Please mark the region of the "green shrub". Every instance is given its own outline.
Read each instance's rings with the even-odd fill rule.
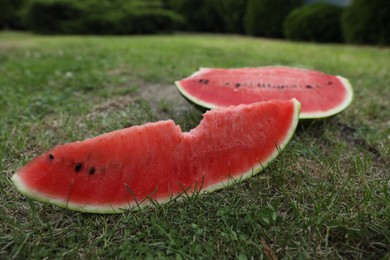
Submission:
[[[174,10],[175,11],[179,9],[183,2],[183,0],[161,0],[162,5],[162,9],[163,8],[170,10]]]
[[[12,29],[21,29],[23,28],[23,24],[20,16],[21,8],[22,10],[24,3],[25,5],[25,0],[0,0],[0,29],[5,29],[3,28]]]
[[[106,35],[109,34],[117,34],[120,30],[119,18],[121,15],[120,13],[110,10],[103,14],[97,13],[90,13],[78,19],[79,29],[73,33],[96,34]]]
[[[223,31],[230,33],[237,33],[241,34],[245,32],[244,27],[244,17],[246,12],[248,0],[239,0],[241,1],[233,0],[222,0],[219,4],[219,8],[216,9],[219,10],[219,14],[222,18],[224,25]]]
[[[146,2],[135,0],[128,1],[110,0],[103,0],[98,2],[91,0],[80,1],[72,0],[34,0],[29,6],[27,12],[27,23],[30,29],[35,32],[49,34],[148,34],[160,32],[171,32],[183,23],[183,18],[171,11],[160,8],[163,5],[157,0]]]
[[[223,22],[217,9],[217,0],[183,0],[180,2],[175,2],[175,5],[173,7],[176,12],[184,17],[186,22],[184,29],[189,31],[206,32],[219,32],[223,27]]]
[[[246,10],[246,5],[248,0],[239,0],[241,1],[233,0],[163,0],[165,6],[170,9],[173,10],[184,17],[186,22],[184,29],[189,31],[206,32],[215,32],[244,33],[243,20]]]
[[[293,10],[287,17],[284,24],[284,31],[286,39],[301,41],[328,42],[341,42],[343,41],[341,29],[341,16],[344,8],[324,3],[314,3]]]
[[[284,21],[289,12],[293,9],[303,4],[303,0],[249,0],[247,7],[247,11],[244,20],[246,33],[253,36],[272,37],[279,38],[283,37],[283,27]]]
[[[119,0],[119,2],[125,5],[129,8],[133,10],[148,9],[162,9],[163,7],[163,2],[159,0],[130,0],[122,1],[124,0]]]
[[[182,17],[169,10],[157,9],[151,9],[149,10],[136,10],[128,12],[121,17],[119,23],[119,29],[120,33],[125,34],[151,34],[161,32],[171,32],[176,29],[182,26],[184,21]]]
[[[86,33],[93,34],[153,34],[162,32],[167,33],[171,32],[179,28],[183,25],[184,21],[182,17],[169,10],[157,9],[129,9],[127,10],[112,10],[103,14],[90,14],[83,18],[82,19],[86,29]]]
[[[30,3],[26,12],[26,23],[29,28],[35,32],[46,34],[53,34],[76,33],[84,32],[84,28],[80,28],[82,24],[79,19],[84,15],[84,10],[74,2],[65,0],[52,1],[46,0],[35,0]]]
[[[389,0],[354,0],[352,4],[346,10],[342,18],[342,22],[343,34],[346,41],[351,43],[366,44],[371,44],[390,45],[390,5]]]

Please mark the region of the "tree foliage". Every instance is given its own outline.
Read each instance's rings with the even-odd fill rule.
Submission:
[[[21,20],[20,15],[21,10],[26,2],[26,0],[0,0],[0,29],[5,28],[18,29],[22,28],[22,24]]]
[[[347,42],[362,44],[375,44],[390,45],[390,5],[389,0],[354,0],[351,6],[345,12],[342,19],[342,25],[344,37]]]
[[[157,0],[149,1],[132,0],[128,1],[111,0],[103,0],[98,2],[93,0],[78,1],[74,0],[58,0],[54,1],[46,0],[34,0],[29,5],[26,12],[26,19],[28,27],[35,32],[47,34],[133,34],[138,33],[147,34],[161,32],[169,32],[175,29],[183,23],[183,18],[171,11],[163,9],[162,2]]]
[[[244,19],[245,25],[245,29],[246,33],[250,35],[257,36],[279,38],[283,38],[283,28],[284,20],[291,10],[303,4],[303,0],[249,0],[247,6],[247,10],[246,15]]]
[[[342,42],[343,40],[341,29],[341,16],[344,8],[324,3],[313,3],[315,4],[306,5],[293,10],[288,16],[285,21],[284,27],[285,37],[291,40],[322,42]]]

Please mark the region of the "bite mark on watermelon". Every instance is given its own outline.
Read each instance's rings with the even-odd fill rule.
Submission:
[[[32,160],[13,175],[12,181],[20,192],[33,199],[78,211],[96,213],[117,213],[130,209],[135,209],[149,205],[152,200],[162,204],[173,198],[196,191],[203,193],[217,190],[248,178],[259,172],[273,160],[286,145],[292,136],[297,126],[300,104],[296,100],[264,102],[223,108],[207,112],[198,126],[189,132],[184,132],[171,120],[145,124],[115,131],[82,141],[59,145]]]
[[[209,109],[212,108],[266,101],[275,99],[284,100],[288,100],[295,98],[302,104],[300,119],[312,119],[329,117],[339,113],[349,106],[353,98],[353,92],[352,87],[348,79],[338,76],[331,75],[312,70],[280,66],[269,66],[267,67],[230,69],[212,68],[203,68],[186,78],[175,82],[180,93],[189,100],[198,105]]]

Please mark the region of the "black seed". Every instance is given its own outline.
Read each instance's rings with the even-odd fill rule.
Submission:
[[[242,85],[240,83],[236,83],[236,87],[240,87]]]
[[[82,163],[77,163],[75,167],[75,172],[79,172],[82,168]]]
[[[49,155],[49,159],[52,160],[54,159],[54,155],[50,153]]]
[[[203,79],[201,79],[197,82],[202,83],[203,83]]]
[[[210,81],[206,79],[205,81],[204,79],[204,84],[208,84],[209,82]]]
[[[92,175],[95,173],[96,169],[95,167],[91,167],[89,170],[89,174]]]
[[[306,85],[306,88],[311,89],[313,87],[310,85]]]

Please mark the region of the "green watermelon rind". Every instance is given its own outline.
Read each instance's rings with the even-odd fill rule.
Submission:
[[[24,183],[20,177],[23,174],[14,174],[11,179],[15,186],[22,194],[34,200],[55,205],[59,207],[81,212],[109,214],[125,212],[131,210],[136,211],[147,207],[154,203],[163,204],[175,199],[176,200],[181,200],[185,198],[185,194],[179,194],[164,198],[161,198],[156,201],[147,200],[140,202],[130,202],[123,204],[94,205],[88,204],[89,205],[72,203],[65,200],[47,196],[47,194],[43,194],[36,190],[28,188]],[[257,174],[267,167],[279,154],[286,146],[292,137],[298,124],[301,104],[295,99],[293,99],[294,111],[293,119],[288,130],[283,140],[276,146],[274,151],[266,160],[259,162],[248,171],[243,173],[240,177],[236,178],[231,177],[227,180],[197,191],[199,194],[210,193],[243,181]],[[193,193],[187,193],[187,195],[191,195]]]
[[[353,100],[353,89],[351,84],[348,79],[338,75],[334,77],[336,77],[342,84],[346,90],[347,94],[345,100],[338,106],[326,111],[314,112],[309,113],[301,112],[299,118],[303,120],[308,119],[322,119],[330,117],[340,113],[344,110],[350,105]],[[175,84],[181,95],[183,95],[186,99],[195,104],[204,108],[209,109],[214,109],[219,107],[214,104],[204,101],[188,93],[185,89],[181,84],[180,81],[175,81]],[[206,70],[210,70],[212,68],[201,68],[191,76],[195,76],[200,73]]]

